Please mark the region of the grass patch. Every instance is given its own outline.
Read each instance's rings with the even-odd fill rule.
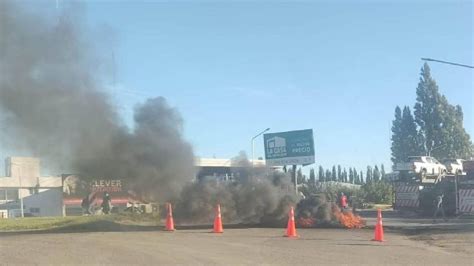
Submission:
[[[105,227],[110,226],[110,227],[131,226],[156,226],[160,224],[159,218],[152,215],[115,214],[115,215],[82,216],[66,217],[33,217],[9,219],[0,219],[0,231],[6,232],[7,231],[19,231],[40,230],[63,229],[73,228],[80,229]]]
[[[368,203],[367,205],[366,203],[365,209],[369,209],[374,210],[381,209],[383,210],[392,209],[392,205],[386,204],[378,204]]]
[[[9,231],[32,230],[39,230],[55,228],[74,225],[84,224],[106,219],[108,218],[104,216],[81,216],[79,217],[30,217],[26,218],[4,219],[0,219],[0,231]]]

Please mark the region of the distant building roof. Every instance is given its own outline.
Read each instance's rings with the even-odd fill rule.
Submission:
[[[231,159],[227,159],[207,158],[196,158],[195,162],[195,166],[200,167],[241,167],[252,166],[252,160],[248,161],[249,165],[242,164],[242,163],[237,160],[235,161]],[[263,167],[266,165],[264,160],[254,160],[254,166]]]
[[[18,188],[23,187],[30,188],[34,187],[45,188],[55,188],[62,187],[62,178],[59,176],[40,176],[40,159],[33,157],[9,157],[5,159],[6,166],[6,177],[0,177],[0,188]]]

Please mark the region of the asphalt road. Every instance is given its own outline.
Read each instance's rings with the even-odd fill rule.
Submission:
[[[383,218],[384,227],[394,229],[424,229],[431,228],[456,229],[470,228],[474,231],[474,220],[470,219],[460,219],[452,218],[447,220],[439,219],[435,221],[431,218],[430,219],[424,218]],[[368,227],[374,227],[376,223],[377,218],[364,218]]]
[[[142,232],[104,232],[72,233],[0,234],[0,264],[125,264],[129,265],[136,264],[184,264],[188,265],[205,264],[272,264],[295,265],[394,265],[473,265],[474,257],[473,252],[458,253],[421,241],[413,240],[411,237],[387,231],[385,235],[386,241],[382,243],[370,241],[373,236],[373,231],[369,229],[352,230],[336,229],[297,229],[300,236],[297,240],[283,237],[284,229],[251,228],[249,229],[225,229],[224,234],[213,234],[206,230],[181,230],[173,232],[154,231]]]

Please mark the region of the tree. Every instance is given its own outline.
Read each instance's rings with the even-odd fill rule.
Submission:
[[[392,133],[391,142],[392,140],[391,147],[391,155],[392,155],[391,159],[394,165],[395,164],[401,161],[402,161],[403,154],[402,139],[402,115],[401,110],[399,106],[396,106],[395,111],[395,118],[392,122]]]
[[[378,203],[391,204],[392,202],[392,188],[389,182],[372,182],[371,183],[367,183],[362,186],[361,188],[360,195],[362,199],[363,197],[363,201],[373,203]]]
[[[402,143],[405,157],[400,159],[405,160],[409,156],[411,156],[423,154],[423,150],[421,146],[419,134],[417,130],[417,126],[415,120],[409,107],[405,106],[402,113],[402,138],[403,136]]]
[[[325,173],[323,168],[320,164],[318,171],[318,178],[319,182],[324,182],[325,180]]]
[[[346,170],[345,167],[342,174],[343,178],[343,181],[347,183],[348,181],[348,175]]]
[[[297,171],[297,183],[300,184],[305,182],[306,181],[305,178],[302,173],[302,169],[300,167]]]
[[[295,182],[295,178],[293,177],[296,177],[296,172],[294,176],[293,174],[293,168],[289,168],[288,170],[287,168],[287,171],[291,179],[291,183],[294,184]]]
[[[373,181],[376,182],[380,181],[381,177],[381,175],[379,169],[377,165],[375,165],[373,172]]]
[[[360,178],[358,173],[356,169],[356,168],[353,169],[354,177],[354,183],[359,185],[360,183]]]
[[[363,172],[361,169],[360,174],[360,184],[362,184],[366,183],[366,180],[365,182]]]
[[[415,107],[415,121],[419,128],[419,132],[420,142],[426,154],[439,158],[467,158],[473,155],[473,145],[468,134],[463,127],[463,112],[461,106],[454,106],[449,104],[446,97],[439,93],[439,89],[435,81],[431,76],[430,68],[426,62],[421,70],[421,75],[416,92],[417,95]]]
[[[325,181],[331,181],[331,172],[328,168],[326,171],[325,177]]]
[[[367,165],[366,179],[366,183],[370,183],[372,182],[372,178],[373,172],[372,167],[368,166]]]
[[[316,181],[315,172],[314,168],[311,168],[310,171],[309,176],[309,180],[311,184],[315,184]]]
[[[358,184],[357,179],[358,174],[355,168],[352,168],[353,176],[354,180],[353,184]]]
[[[340,165],[338,165],[337,168],[337,179],[339,182],[343,182],[342,170]]]
[[[337,181],[336,166],[333,166],[332,169],[331,177],[332,181]]]
[[[384,164],[381,164],[381,171],[380,169],[381,175],[381,180],[385,180],[386,178],[385,174],[386,176],[386,173],[384,168]]]
[[[354,182],[354,176],[353,169],[351,168],[349,168],[349,183],[353,184]]]
[[[423,153],[421,147],[418,133],[416,124],[409,107],[407,105],[403,109],[402,113],[398,105],[395,110],[395,118],[392,123],[392,144],[391,148],[392,154],[392,160],[393,164],[405,161],[408,156],[414,156],[419,155]]]

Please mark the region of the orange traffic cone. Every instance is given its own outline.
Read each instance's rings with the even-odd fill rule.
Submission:
[[[223,233],[223,227],[222,223],[221,216],[220,204],[217,204],[216,213],[214,221],[213,232],[216,233]]]
[[[172,213],[172,208],[171,203],[167,203],[167,212],[166,223],[165,230],[168,231],[175,231],[174,224]]]
[[[384,234],[383,229],[382,216],[381,209],[378,209],[377,222],[375,228],[375,236],[373,240],[376,241],[383,242],[384,240]]]
[[[289,213],[289,217],[287,226],[286,237],[298,237],[296,232],[295,223],[294,213],[294,209],[295,208],[291,207]]]

